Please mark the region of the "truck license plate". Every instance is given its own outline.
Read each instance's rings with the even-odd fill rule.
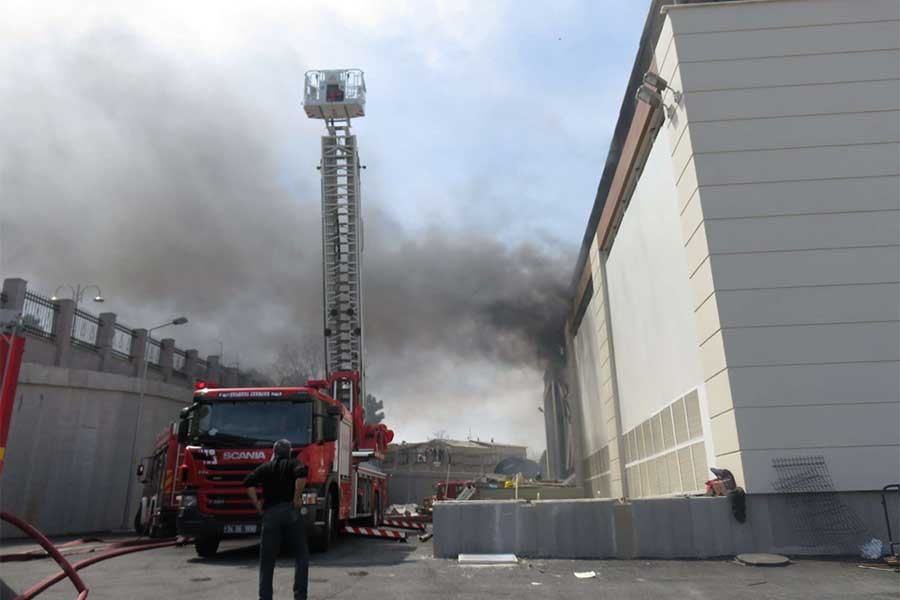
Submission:
[[[233,525],[224,525],[224,534],[253,534],[257,532],[257,524],[235,524]]]

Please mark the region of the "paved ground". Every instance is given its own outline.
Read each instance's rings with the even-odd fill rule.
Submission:
[[[785,568],[750,568],[727,561],[611,561],[524,560],[518,567],[460,567],[453,561],[432,559],[430,542],[420,544],[413,538],[409,544],[369,539],[346,539],[328,555],[313,555],[310,590],[312,599],[418,600],[437,599],[481,600],[501,598],[586,600],[605,599],[792,599],[796,598],[890,600],[900,599],[900,574],[859,569],[856,562],[800,560]],[[257,546],[229,542],[216,559],[197,559],[192,547],[168,548],[129,555],[93,565],[80,572],[91,590],[90,600],[189,598],[193,600],[254,600],[256,587]],[[52,562],[46,560],[0,564],[1,600],[56,571]],[[276,598],[290,598],[291,558],[283,557],[276,571]],[[62,582],[39,597],[43,600],[73,599],[71,584]],[[573,571],[597,571],[596,579],[575,579]],[[72,556],[73,561],[86,557]]]

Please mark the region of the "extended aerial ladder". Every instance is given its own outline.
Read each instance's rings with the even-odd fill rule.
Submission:
[[[360,166],[356,137],[351,132],[351,118],[364,116],[365,86],[362,70],[314,70],[306,73],[304,109],[309,117],[325,120],[327,134],[321,138],[321,186],[323,253],[323,306],[326,373],[358,373],[356,399],[351,381],[347,380],[336,383],[332,395],[353,412],[356,404],[364,401],[364,343],[361,280],[362,228],[360,201]]]

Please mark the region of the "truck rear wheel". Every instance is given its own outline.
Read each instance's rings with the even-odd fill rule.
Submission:
[[[201,557],[206,558],[212,557],[216,554],[220,541],[218,538],[211,537],[197,538],[194,544],[196,553]]]
[[[379,494],[375,494],[374,499],[372,511],[371,522],[372,527],[379,527],[382,521],[380,497]]]

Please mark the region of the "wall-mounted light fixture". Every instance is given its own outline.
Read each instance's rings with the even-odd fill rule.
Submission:
[[[643,77],[643,84],[638,87],[635,96],[636,100],[647,104],[653,107],[658,107],[662,106],[665,110],[667,115],[670,119],[674,118],[676,113],[676,106],[681,103],[683,96],[681,92],[669,87],[668,82],[656,73],[648,71]],[[671,91],[675,105],[667,105],[664,100],[662,93],[667,89]]]

